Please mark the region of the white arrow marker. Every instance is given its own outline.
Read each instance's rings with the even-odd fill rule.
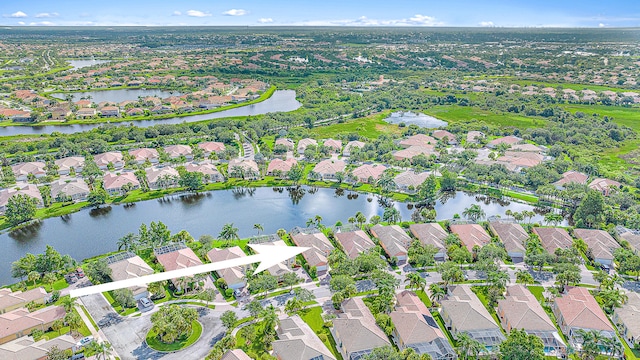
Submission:
[[[180,269],[118,281],[101,284],[84,288],[75,289],[70,291],[71,298],[94,294],[126,288],[140,286],[144,286],[150,283],[190,276],[197,274],[204,273],[260,262],[259,266],[254,273],[258,273],[270,267],[287,260],[311,248],[305,247],[299,247],[251,244],[249,246],[259,254],[237,258]]]

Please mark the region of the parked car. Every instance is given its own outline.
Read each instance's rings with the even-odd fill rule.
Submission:
[[[77,348],[81,348],[94,341],[94,340],[93,336],[89,336],[82,338],[77,344]]]
[[[147,310],[153,308],[154,304],[151,300],[146,297],[142,297],[144,298],[139,299],[139,308],[142,310]]]
[[[77,353],[79,354],[74,354],[70,359],[70,360],[74,360],[85,359],[85,357],[84,353]]]
[[[77,276],[74,274],[68,274],[64,276],[67,283],[72,284],[76,283],[78,280]]]
[[[82,268],[80,267],[78,267],[75,272],[77,277],[80,278],[84,278],[85,276],[85,274]]]

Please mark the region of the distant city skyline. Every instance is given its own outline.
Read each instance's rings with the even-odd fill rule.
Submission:
[[[27,1],[1,0],[0,5],[0,25],[5,26],[438,26],[473,27],[640,27],[640,1],[618,0],[601,1],[589,0],[540,0],[534,1],[512,0],[490,0],[486,1],[468,0],[449,1],[409,0],[382,1],[378,0],[327,0],[314,2],[275,0],[248,0],[232,1],[190,0],[184,1],[116,0],[93,2],[74,0],[55,2],[48,0],[31,0]]]

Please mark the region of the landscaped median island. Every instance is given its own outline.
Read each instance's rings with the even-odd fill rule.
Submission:
[[[175,305],[163,306],[155,313],[151,317],[152,326],[146,337],[146,342],[149,347],[155,350],[163,352],[172,352],[184,349],[195,343],[200,337],[202,333],[202,324],[197,320],[198,316],[197,311],[193,308]]]

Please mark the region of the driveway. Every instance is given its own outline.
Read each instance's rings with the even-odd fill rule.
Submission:
[[[189,360],[199,360],[205,358],[215,343],[224,336],[224,330],[220,318],[223,311],[211,310],[207,308],[194,306],[199,312],[199,320],[203,327],[203,331],[199,340],[187,349],[173,353],[163,353],[150,349],[144,342],[147,333],[151,326],[150,316],[158,309],[157,305],[153,310],[136,317],[122,317],[114,314],[113,310],[101,294],[82,297],[82,301],[89,312],[96,321],[109,341],[122,359],[138,359]]]

